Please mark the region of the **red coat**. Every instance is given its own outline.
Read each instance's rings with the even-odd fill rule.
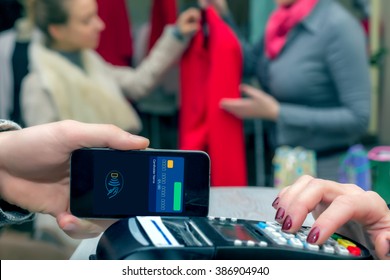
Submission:
[[[234,98],[240,98],[239,86],[241,79],[243,60],[239,42],[233,32],[216,13],[212,8],[207,8],[205,12],[208,29],[208,36],[201,30],[195,36],[190,46],[183,56],[181,62],[181,98],[179,128],[179,141],[180,149],[191,150],[195,149],[207,151],[211,159],[211,186],[247,186],[247,174],[243,125],[242,121],[220,108],[219,104],[221,99],[225,97]]]
[[[130,21],[127,10],[125,0],[97,0],[98,6],[98,13],[106,26],[105,30],[102,31],[99,45],[96,50],[105,60],[114,65],[121,66],[130,66],[133,52]]]

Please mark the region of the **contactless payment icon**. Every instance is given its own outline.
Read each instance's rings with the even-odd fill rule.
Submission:
[[[109,172],[106,177],[105,184],[108,198],[110,199],[116,196],[122,190],[123,186],[123,181],[124,183],[123,177],[120,172],[114,170]]]

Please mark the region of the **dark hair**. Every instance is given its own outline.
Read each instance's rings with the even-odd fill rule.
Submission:
[[[69,13],[67,5],[68,0],[30,0],[30,14],[36,26],[47,36],[50,41],[52,38],[49,32],[49,26],[53,24],[67,24],[69,17]]]

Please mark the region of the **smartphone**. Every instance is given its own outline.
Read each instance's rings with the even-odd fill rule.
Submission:
[[[122,151],[105,148],[85,148],[74,151],[71,156],[70,177],[70,210],[73,215],[84,218],[121,218],[133,216],[207,216],[209,207],[210,175],[210,159],[207,153],[199,151],[163,150],[150,149]]]

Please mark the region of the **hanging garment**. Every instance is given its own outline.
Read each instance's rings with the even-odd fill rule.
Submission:
[[[150,23],[151,23],[150,32],[150,37],[148,45],[148,50],[150,50],[161,35],[164,29],[165,25],[170,24],[174,24],[176,20],[177,16],[177,11],[176,0],[153,0]]]
[[[241,81],[242,65],[242,55],[240,45],[232,30],[228,27],[212,8],[207,8],[203,14],[204,23],[203,29],[198,32],[181,60],[181,97],[179,127],[179,145],[180,149],[190,150],[195,149],[207,151],[211,159],[211,186],[247,186],[245,147],[242,121],[220,108],[219,103],[222,98],[240,98],[239,85]]]
[[[107,27],[101,32],[100,42],[98,47],[96,50],[106,61],[114,65],[121,66],[131,66],[131,61],[133,52],[132,43],[130,19],[127,10],[125,0],[118,0],[114,1],[108,0],[98,0],[98,13]]]

